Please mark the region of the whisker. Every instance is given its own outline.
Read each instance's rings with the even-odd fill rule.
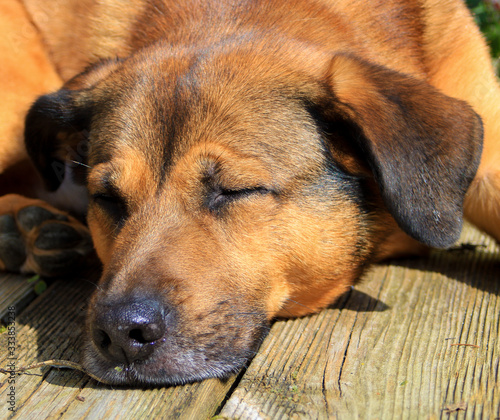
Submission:
[[[71,163],[72,161],[72,163],[80,165],[90,169],[92,169],[92,167],[88,165],[81,162],[76,161],[74,160],[70,160]]]
[[[85,278],[83,280],[89,283],[94,286],[97,290],[101,290],[101,291],[103,290],[101,286],[97,283],[89,280]]]

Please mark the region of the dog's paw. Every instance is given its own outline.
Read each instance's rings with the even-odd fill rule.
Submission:
[[[0,268],[8,271],[39,274],[45,276],[56,276],[70,274],[82,264],[93,251],[93,246],[88,229],[76,219],[69,215],[59,211],[38,200],[29,200],[29,204],[18,208],[10,208],[8,212],[0,215]]]

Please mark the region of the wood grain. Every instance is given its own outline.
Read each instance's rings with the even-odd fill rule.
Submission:
[[[3,273],[2,272],[0,280],[0,320],[6,321],[4,319],[8,311],[9,306],[15,303],[19,311],[20,310],[25,307],[28,303],[34,299],[36,295],[33,290],[33,284],[29,283],[28,282],[25,276]]]

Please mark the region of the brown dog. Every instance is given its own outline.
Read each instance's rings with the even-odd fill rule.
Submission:
[[[299,0],[185,1],[165,0],[26,0],[2,5],[2,51],[4,94],[2,112],[0,160],[3,193],[43,194],[25,158],[21,140],[25,113],[26,150],[51,193],[40,196],[59,207],[85,212],[88,190],[88,226],[104,272],[89,307],[84,363],[91,372],[111,383],[175,384],[211,377],[223,377],[239,369],[254,353],[273,316],[302,316],[327,306],[354,284],[368,265],[383,258],[423,252],[427,247],[448,247],[460,234],[465,199],[465,215],[478,226],[500,240],[500,96],[486,46],[465,6],[460,1],[414,0],[357,1]],[[5,269],[54,275],[70,270],[91,251],[86,228],[72,217],[45,202],[9,194],[0,199],[0,265]],[[59,88],[59,78],[66,82],[59,91],[40,97],[27,113],[28,104],[42,93]]]

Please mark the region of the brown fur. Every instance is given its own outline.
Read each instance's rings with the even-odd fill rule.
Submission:
[[[465,6],[460,1],[371,1],[324,1],[291,0],[226,2],[153,0],[24,1],[25,11],[19,3],[7,11],[22,21],[31,32],[24,45],[6,50],[6,93],[18,107],[0,127],[12,146],[0,150],[4,182],[19,178],[19,170],[11,169],[23,163],[23,147],[19,138],[23,105],[57,86],[58,75],[66,82],[60,90],[37,99],[27,115],[25,130],[27,151],[49,189],[55,190],[70,177],[87,188],[89,199],[87,222],[104,273],[90,304],[83,364],[95,374],[110,382],[168,384],[226,375],[238,369],[252,355],[272,318],[306,315],[326,307],[356,282],[369,264],[388,257],[424,253],[428,246],[449,247],[460,233],[464,201],[467,218],[500,240],[499,94],[486,47]],[[34,204],[21,196],[0,197],[0,213],[21,227],[18,211]],[[80,256],[87,252],[83,226],[73,218],[67,223],[84,239],[73,245]],[[34,72],[22,72],[43,53],[37,74],[42,82],[29,83]],[[33,240],[25,245],[28,260],[39,251]],[[42,271],[41,265],[21,267],[22,271]],[[56,208],[36,202],[55,215]],[[53,246],[60,255],[63,241]],[[6,25],[7,36],[16,30]],[[148,318],[146,327],[137,320]]]

